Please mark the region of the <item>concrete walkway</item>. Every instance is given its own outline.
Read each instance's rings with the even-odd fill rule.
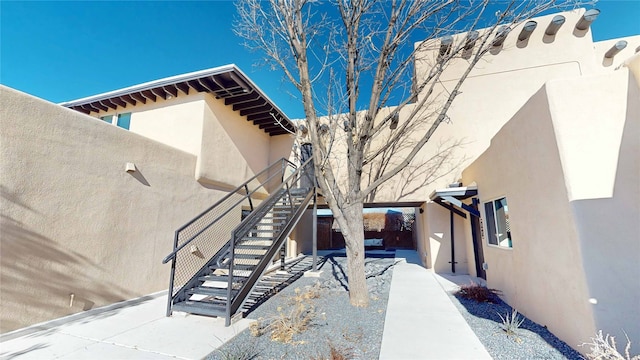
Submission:
[[[491,359],[491,357],[451,301],[434,273],[421,266],[418,254],[414,251],[397,250],[396,260],[401,261],[394,266],[380,355],[380,360],[423,359]],[[450,288],[455,288],[454,283],[440,276],[441,282]],[[469,276],[458,278],[464,282],[472,280]]]
[[[224,319],[174,313],[173,317],[165,317],[166,305],[166,291],[155,295],[118,304],[105,308],[91,310],[79,316],[73,315],[4,335],[0,339],[0,359],[158,359],[200,359],[212,352],[225,342],[248,327],[252,320],[242,319],[228,328],[224,326]]]
[[[212,352],[226,341],[248,327],[252,320],[243,319],[228,328],[224,328],[224,319],[213,318],[176,313],[170,318],[165,317],[166,292],[66,317],[13,332],[0,336],[0,359],[201,359]],[[382,342],[380,359],[492,359],[489,355],[448,297],[444,289],[454,289],[456,283],[467,283],[472,279],[467,276],[439,276],[420,266],[417,252],[397,250],[396,257],[400,262],[394,268]]]

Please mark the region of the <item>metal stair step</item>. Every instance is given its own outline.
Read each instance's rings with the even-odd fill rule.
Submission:
[[[268,237],[254,236],[246,236],[242,238],[242,240],[247,241],[273,241],[274,238],[272,236]]]
[[[245,244],[239,244],[235,246],[236,249],[240,249],[257,250],[268,250],[270,247],[270,245],[263,245]]]
[[[255,268],[255,264],[234,264],[234,274],[235,272],[236,271],[251,271]],[[228,266],[223,266],[211,265],[210,264],[209,269],[213,270],[222,269],[228,269]]]
[[[202,276],[198,278],[198,280],[205,281],[214,281],[228,283],[229,277],[226,275],[205,275],[207,276]],[[236,275],[234,278],[234,284],[237,283],[241,283],[248,277],[246,276]]]
[[[250,254],[238,253],[234,255],[235,260],[236,259],[249,259],[251,260],[260,259],[265,255],[263,254]]]
[[[226,288],[216,288],[199,286],[199,287],[194,288],[187,291],[187,295],[204,295],[209,296],[222,297],[226,298],[228,293]],[[232,290],[232,297],[238,291]]]
[[[224,303],[218,303],[220,304],[197,301],[188,300],[181,302],[175,303],[171,306],[173,311],[180,311],[200,315],[220,317],[226,316],[226,309]]]

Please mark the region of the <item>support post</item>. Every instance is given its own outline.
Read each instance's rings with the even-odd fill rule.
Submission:
[[[314,186],[314,197],[313,199],[314,203],[313,208],[312,233],[313,231],[312,238],[312,254],[313,258],[312,265],[312,271],[317,272],[317,187]]]
[[[454,231],[454,212],[450,210],[450,228],[451,248],[451,259],[452,273],[455,273],[455,262],[456,264],[455,257],[455,252]]]

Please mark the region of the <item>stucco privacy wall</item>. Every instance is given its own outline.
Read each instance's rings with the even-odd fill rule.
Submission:
[[[506,195],[514,249],[503,249],[483,243],[488,285],[501,290],[510,304],[535,321],[548,326],[551,331],[573,347],[586,341],[600,329],[624,339],[623,328],[634,342],[638,342],[637,300],[640,296],[639,273],[640,244],[638,224],[639,210],[638,128],[640,96],[634,79],[626,69],[614,73],[548,82],[494,137],[488,150],[463,172],[463,182],[477,182],[481,203]],[[577,193],[580,200],[574,200]]]
[[[168,283],[169,267],[160,262],[172,249],[174,230],[221,197],[225,193],[203,187],[193,177],[196,161],[195,156],[105,123],[99,120],[4,87],[0,87],[1,224],[0,293],[2,332],[72,313],[166,289]],[[134,162],[138,171],[132,174],[125,172],[125,162]],[[73,292],[74,300],[70,307],[70,296]]]
[[[494,137],[489,148],[471,165],[463,173],[463,182],[467,184],[473,182],[477,183],[481,203],[506,196],[509,207],[509,218],[513,240],[513,249],[507,249],[487,245],[485,237],[483,244],[485,261],[488,265],[486,272],[488,286],[502,291],[507,302],[524,315],[541,324],[573,347],[589,339],[589,335],[594,334],[595,328],[588,301],[588,294],[576,231],[567,197],[562,167],[556,143],[551,114],[548,108],[547,88],[543,86]],[[481,205],[482,219],[487,218]]]
[[[554,123],[571,207],[577,230],[583,265],[589,289],[589,297],[598,302],[592,307],[597,328],[613,335],[618,339],[625,339],[625,332],[634,344],[640,343],[640,227],[640,92],[635,78],[624,68],[612,74],[589,77],[550,84],[549,91],[554,117]],[[578,104],[590,104],[585,107]]]

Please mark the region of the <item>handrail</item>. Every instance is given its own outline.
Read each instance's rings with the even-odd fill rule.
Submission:
[[[281,158],[280,161],[274,163],[257,174],[230,192],[217,202],[202,212],[187,223],[175,231],[176,236],[180,232],[216,207],[223,203],[231,196],[243,188],[247,187],[250,182],[251,182],[261,175],[270,170],[277,165],[282,165],[283,173],[287,163],[293,167],[296,168],[295,164],[285,158]],[[254,194],[261,187],[260,185],[240,199],[227,210],[216,218],[208,225],[189,238],[187,241],[176,247],[174,245],[174,250],[163,259],[161,263],[165,264],[175,257],[180,250],[181,250],[220,219],[225,216],[239,204],[247,198]],[[273,178],[277,173],[268,177],[265,182],[267,182]]]
[[[291,174],[276,188],[273,191],[274,194],[278,193],[287,183],[287,188],[289,188],[288,183],[293,177],[300,173],[301,169],[302,169],[310,163],[312,159],[310,158],[304,163],[297,167],[295,171]],[[247,216],[232,232],[233,235],[236,232],[244,231],[247,230],[242,228],[247,226],[247,223],[251,223],[251,218]],[[263,208],[264,208],[270,205],[267,202],[263,202],[255,209],[254,213],[259,214]],[[289,196],[291,194],[288,192]]]
[[[296,165],[287,159],[282,157],[279,161],[275,162],[255,175],[251,178],[247,180],[242,184],[237,187],[211,206],[203,211],[198,215],[175,231],[180,231],[184,229],[203,216],[208,212],[222,203],[235,193],[236,193],[242,188],[249,183],[254,180],[259,176],[266,172],[276,165],[280,164],[283,162],[289,163],[292,167],[296,168]]]
[[[228,251],[229,255],[229,263],[226,305],[227,324],[231,316],[232,308],[231,310],[232,304],[235,300],[232,296],[234,265],[234,255],[236,242],[247,234],[255,223],[259,222],[261,218],[261,209],[274,205],[266,202],[261,203],[253,214],[257,214],[244,219],[232,232]],[[302,164],[280,184],[277,188],[273,190],[273,194],[277,194],[286,188],[286,192],[288,195],[292,212],[292,216],[294,216],[293,202],[291,198],[290,187],[289,181],[293,179],[292,183],[300,179],[300,176],[308,164],[312,162],[313,158],[310,158]],[[268,261],[263,258],[260,262]]]

